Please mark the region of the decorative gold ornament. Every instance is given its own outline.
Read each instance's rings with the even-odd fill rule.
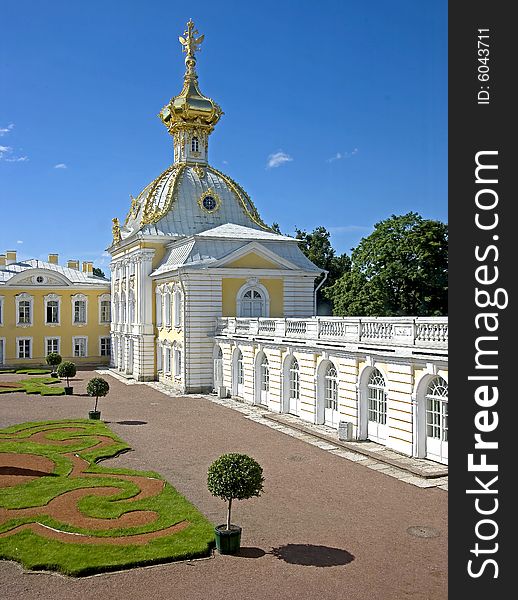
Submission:
[[[149,189],[143,201],[143,210],[142,225],[155,223],[166,215],[170,209],[174,201],[178,181],[186,165],[176,164],[171,166],[155,179],[148,188]],[[156,191],[161,184],[168,187],[165,197],[165,201],[161,207],[158,203]]]
[[[202,193],[198,199],[198,203],[201,209],[205,212],[212,214],[220,208],[221,204],[221,199],[217,193],[215,192],[213,188],[209,188],[209,189]]]
[[[113,225],[112,226],[112,231],[113,243],[116,244],[120,243],[122,238],[121,236],[121,232],[120,225],[118,218],[113,218],[112,221]]]
[[[199,35],[198,29],[194,29],[194,24],[191,18],[187,24],[187,28],[184,34],[185,38],[179,35],[179,40],[183,47],[183,52],[187,53],[187,57],[194,57],[195,52],[199,51],[199,47],[204,39],[204,35],[202,35],[197,38],[195,36]]]
[[[197,165],[193,167],[193,170],[198,177],[199,179],[203,179],[205,176],[206,175],[205,170],[202,166],[198,165]]]

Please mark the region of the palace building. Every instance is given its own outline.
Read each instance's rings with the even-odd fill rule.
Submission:
[[[346,422],[349,439],[370,439],[406,454],[446,463],[448,443],[447,412],[448,405],[447,362],[448,323],[446,318],[341,318],[316,316],[316,280],[323,272],[301,252],[296,239],[273,232],[262,220],[250,197],[234,179],[210,166],[208,158],[209,138],[223,113],[219,105],[200,91],[196,69],[196,53],[203,39],[190,20],[181,41],[186,67],[182,90],[160,111],[160,117],[173,139],[173,162],[133,199],[123,224],[113,218],[111,253],[112,341],[111,366],[125,376],[142,381],[160,380],[182,393],[204,393],[214,391],[223,396],[228,394],[277,412],[287,412],[309,422],[326,424],[337,429]]]
[[[45,365],[45,357],[52,352],[57,352],[66,360],[70,360],[79,365],[100,365],[109,363],[111,343],[110,331],[111,311],[110,283],[108,279],[93,275],[93,264],[89,261],[83,261],[81,270],[79,260],[69,260],[66,267],[59,265],[58,254],[49,254],[48,261],[35,260],[19,261],[15,250],[0,255],[0,366]]]

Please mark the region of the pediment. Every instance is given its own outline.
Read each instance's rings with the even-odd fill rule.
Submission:
[[[30,286],[41,287],[64,286],[69,286],[73,283],[69,279],[60,273],[57,272],[39,268],[34,268],[25,270],[11,277],[6,283],[7,286]]]
[[[240,248],[221,258],[210,266],[213,267],[238,268],[257,269],[298,269],[298,267],[283,257],[281,257],[258,242],[255,241],[245,245]]]

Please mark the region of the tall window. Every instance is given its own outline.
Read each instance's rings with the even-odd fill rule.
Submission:
[[[248,289],[243,295],[241,301],[241,317],[258,317],[265,316],[264,311],[264,299],[262,293],[256,289]]]
[[[100,323],[105,324],[109,324],[111,320],[111,303],[110,299],[100,299]]]
[[[338,378],[336,369],[332,363],[327,368],[324,376],[325,382],[325,408],[333,410],[338,410]]]
[[[2,297],[0,297],[0,325],[4,324],[3,323],[3,304],[4,298]]]
[[[193,135],[191,142],[191,151],[194,152],[199,152],[199,142],[198,137],[194,136]]]
[[[175,377],[181,377],[182,363],[182,359],[181,352],[178,348],[174,348],[174,373]]]
[[[87,337],[73,337],[73,357],[87,357]]]
[[[165,370],[164,368],[165,374],[169,375],[171,372],[171,348],[166,346],[165,351]]]
[[[133,324],[135,320],[135,298],[134,294],[132,290],[130,290],[129,295],[129,309],[128,322],[129,324]]]
[[[163,316],[162,315],[163,311],[162,302],[162,292],[157,289],[156,294],[156,323],[157,327],[161,327],[162,325],[162,320]]]
[[[239,349],[238,351],[237,362],[237,381],[238,385],[243,385],[244,381],[244,372],[243,357],[242,353]]]
[[[289,395],[290,399],[298,400],[300,396],[300,378],[299,365],[297,359],[293,358],[290,368],[289,375]]]
[[[260,386],[261,391],[265,392],[269,392],[269,368],[268,361],[266,355],[263,355],[260,367]]]
[[[164,319],[164,323],[166,327],[171,327],[171,294],[170,290],[166,290],[165,294],[164,311],[165,312]]]
[[[21,299],[18,301],[17,320],[17,325],[32,325],[32,299]]]
[[[385,381],[381,372],[377,369],[373,369],[368,381],[368,421],[375,422],[384,425],[386,424],[387,412],[387,396],[385,388]]]
[[[50,338],[46,338],[45,342],[45,349],[46,355],[50,354],[51,353],[59,353],[60,339],[59,337],[54,337]]]
[[[120,315],[121,319],[120,322],[122,323],[126,323],[126,294],[122,292],[121,296],[120,307]]]
[[[46,304],[46,324],[59,324],[59,302],[56,300],[49,300]]]
[[[87,324],[87,302],[86,297],[81,295],[73,298],[73,324]]]
[[[100,340],[100,355],[103,356],[110,356],[111,354],[111,338],[109,337],[101,337]]]
[[[448,383],[441,377],[433,378],[428,386],[426,397],[426,420],[427,436],[433,438],[443,441],[448,441]]]
[[[17,358],[22,359],[28,359],[32,358],[32,338],[19,338],[17,341]]]
[[[173,327],[180,327],[182,320],[182,294],[178,289],[174,294],[174,304]]]

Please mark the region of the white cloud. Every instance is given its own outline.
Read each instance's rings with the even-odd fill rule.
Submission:
[[[23,244],[24,243],[23,240],[17,240],[17,242],[15,243],[19,244]]]
[[[11,162],[24,162],[29,160],[27,156],[12,156],[13,148],[9,146],[0,146],[0,161]]]
[[[345,158],[349,158],[353,156],[358,153],[358,149],[354,148],[351,152],[346,152],[344,153],[338,152],[332,157],[325,161],[330,163]]]
[[[267,168],[274,168],[278,167],[287,162],[293,161],[292,157],[286,153],[282,151],[277,152],[269,155],[267,162]]]
[[[64,163],[59,163],[53,166],[55,167],[53,168],[58,169],[67,169],[67,165]]]
[[[14,124],[12,123],[5,128],[0,128],[0,137],[4,136],[10,132],[14,128]]]

